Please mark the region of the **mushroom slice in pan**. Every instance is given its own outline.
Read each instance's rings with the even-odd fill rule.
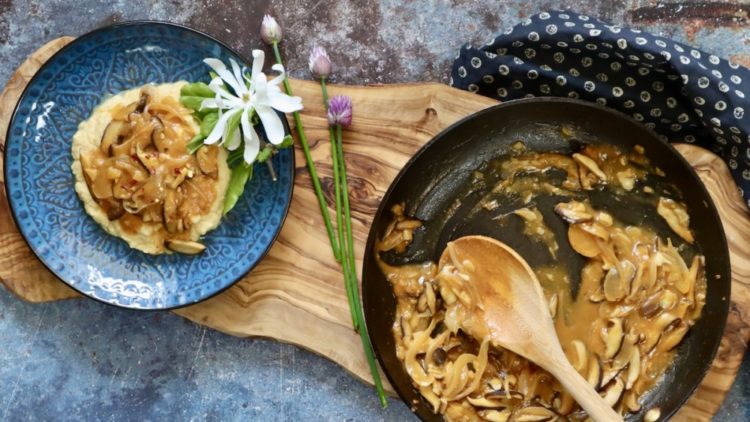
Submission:
[[[477,398],[467,397],[467,401],[476,407],[483,408],[499,408],[507,406],[505,403],[500,401],[488,399],[483,397]]]
[[[508,422],[511,416],[511,411],[508,409],[504,409],[502,410],[484,410],[478,412],[479,416],[488,421],[493,422]]]
[[[559,215],[566,221],[573,224],[592,220],[594,216],[588,209],[585,203],[575,201],[559,203],[554,208],[555,212]]]
[[[577,372],[582,373],[586,367],[588,362],[588,351],[585,345],[582,341],[578,340],[571,341],[571,343],[575,352],[575,359],[572,363]]]
[[[598,357],[594,354],[592,354],[589,364],[588,371],[586,378],[587,382],[596,390],[598,390],[601,383],[601,376],[602,374],[601,363]]]
[[[694,238],[689,226],[689,217],[686,208],[683,204],[675,202],[674,200],[663,197],[659,199],[657,206],[657,212],[667,223],[672,230],[687,242],[691,244],[694,242]]]
[[[519,410],[514,413],[514,420],[518,422],[535,422],[550,421],[554,419],[558,416],[555,412],[551,410],[541,406],[529,406]]]
[[[636,271],[635,266],[629,261],[626,260],[621,262],[619,268],[615,267],[609,269],[604,279],[603,287],[605,297],[608,301],[613,302],[621,300],[630,292],[630,286]]]
[[[671,350],[679,344],[687,333],[690,328],[688,324],[681,320],[672,324],[668,328],[662,335],[657,345],[657,352],[665,352]]]
[[[611,407],[614,407],[621,398],[624,391],[624,382],[620,378],[616,378],[616,379],[609,383],[603,390],[604,395],[603,396],[604,401]]]
[[[619,318],[609,318],[606,325],[602,330],[600,334],[605,345],[605,358],[610,359],[616,355],[620,349],[623,341],[624,334],[622,320]]]
[[[568,230],[568,239],[571,246],[577,253],[590,258],[597,256],[600,252],[599,248],[595,240],[594,236],[582,229],[579,225],[575,224],[570,226]]]
[[[575,161],[581,165],[586,167],[590,172],[603,181],[607,181],[607,175],[605,174],[594,160],[587,156],[579,153],[574,153],[572,157]]]

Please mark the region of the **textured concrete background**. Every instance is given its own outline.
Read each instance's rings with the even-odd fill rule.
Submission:
[[[0,421],[22,420],[234,420],[411,420],[407,407],[394,399],[386,412],[379,409],[373,391],[330,362],[296,347],[263,340],[236,339],[189,323],[168,313],[142,314],[112,308],[84,299],[44,305],[26,305],[0,288]],[[750,2],[618,0],[584,1],[447,1],[359,0],[240,1],[216,0],[180,1],[91,0],[0,0],[0,80],[3,84],[18,65],[42,43],[62,35],[77,35],[109,23],[135,19],[157,19],[187,24],[218,37],[246,55],[261,44],[257,33],[263,12],[278,16],[286,32],[283,47],[293,77],[307,78],[306,60],[313,43],[325,45],[336,65],[334,81],[351,84],[417,81],[447,81],[449,65],[461,43],[480,43],[531,14],[547,9],[572,9],[621,24],[634,25],[750,65]],[[747,358],[739,378],[716,421],[750,421],[750,365]]]

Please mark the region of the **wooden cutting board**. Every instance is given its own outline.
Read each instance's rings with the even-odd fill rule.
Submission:
[[[227,291],[209,300],[174,312],[197,323],[240,337],[262,336],[294,344],[329,358],[366,382],[371,381],[359,338],[352,329],[342,277],[330,249],[302,153],[298,148],[295,188],[289,215],[278,239],[267,256],[256,269]],[[462,117],[494,104],[493,100],[438,84],[407,84],[369,87],[330,86],[330,95],[345,94],[351,96],[354,104],[354,123],[344,136],[347,165],[349,169],[357,266],[361,267],[363,250],[371,220],[383,194],[396,174],[416,150],[441,130]],[[719,352],[702,384],[677,416],[676,420],[709,420],[720,405],[733,382],[750,338],[750,232],[750,216],[724,163],[710,152],[690,145],[679,145],[678,149],[694,167],[708,188],[719,210],[729,242],[732,265],[732,308]],[[0,282],[22,299],[32,302],[45,302],[80,296],[48,272],[26,245],[12,221],[0,172]],[[332,185],[327,125],[318,84],[292,80],[293,90],[304,99],[305,107],[302,118],[330,205],[332,201]],[[50,42],[35,52],[14,73],[0,97],[0,146],[4,145],[4,136],[16,102],[29,79],[48,58],[73,38],[63,37]]]

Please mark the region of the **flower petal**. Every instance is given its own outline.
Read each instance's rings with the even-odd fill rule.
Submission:
[[[252,85],[255,85],[256,79],[260,75],[262,75],[262,71],[264,63],[265,57],[265,53],[261,50],[256,49],[252,51],[253,60],[251,77]]]
[[[221,78],[217,77],[217,78],[212,79],[208,86],[216,95],[227,100],[234,100],[239,101],[239,98],[235,96],[230,93],[225,89],[224,82]]]
[[[285,77],[285,70],[283,65],[277,63],[272,66],[272,70],[279,72],[279,75],[278,75],[267,83],[270,85],[278,85],[282,83]]]
[[[241,132],[238,128],[238,130],[235,130],[233,134],[231,139],[227,140],[224,141],[224,146],[225,146],[227,150],[232,151],[236,150],[240,145],[241,141]],[[226,140],[226,136],[225,134],[225,138]]]
[[[302,99],[296,96],[292,97],[277,90],[273,90],[269,89],[267,93],[268,99],[268,105],[277,110],[286,113],[302,110],[303,108]]]
[[[241,111],[241,109],[235,109],[227,112],[221,116],[212,130],[204,141],[204,143],[209,145],[214,144],[222,138],[228,121],[232,116]]]
[[[233,72],[235,79],[238,83],[240,91],[236,94],[241,97],[244,94],[248,92],[248,90],[243,80],[241,68],[235,60],[230,58],[229,60],[232,67]]]
[[[256,106],[255,110],[261,121],[268,139],[272,144],[277,145],[283,141],[285,134],[284,127],[278,115],[274,110],[267,106]]]
[[[220,108],[220,106],[216,98],[208,98],[201,101],[200,110],[207,109],[211,109]]]
[[[243,158],[246,163],[251,164],[254,162],[258,154],[260,147],[260,141],[258,136],[251,124],[249,120],[249,115],[252,109],[248,106],[243,112],[241,119],[241,126],[244,140],[244,144]]]
[[[232,73],[228,70],[223,62],[217,59],[213,58],[207,58],[202,61],[213,69],[219,77],[233,89],[239,95],[240,90],[239,85]]]

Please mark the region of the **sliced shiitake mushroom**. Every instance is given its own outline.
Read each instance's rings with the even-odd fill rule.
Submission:
[[[199,148],[196,154],[197,163],[200,170],[203,174],[214,176],[217,174],[218,166],[218,149],[207,146],[203,146]]]
[[[641,315],[647,318],[652,318],[662,311],[659,301],[661,300],[661,292],[657,292],[645,299],[641,305]]]
[[[620,378],[616,378],[608,384],[603,388],[603,399],[610,407],[614,407],[619,401],[624,391],[624,382]]]
[[[140,163],[152,174],[154,174],[158,168],[160,164],[159,162],[158,153],[153,150],[149,151],[142,149],[140,144],[136,144],[136,155]]]
[[[694,238],[689,226],[689,217],[686,208],[683,204],[678,203],[671,199],[661,197],[657,204],[657,212],[667,223],[672,230],[687,242],[691,244],[694,242]]]
[[[568,234],[568,239],[571,246],[577,253],[589,258],[596,257],[600,252],[599,248],[595,240],[594,236],[582,229],[579,224],[569,225]]]
[[[606,299],[611,302],[615,302],[624,298],[630,291],[630,285],[635,274],[636,270],[634,265],[630,261],[626,260],[621,262],[619,268],[617,267],[610,268],[604,279],[603,288]]]
[[[141,91],[141,95],[133,111],[137,113],[140,113],[144,112],[146,105],[147,105],[150,98],[148,91],[150,91],[149,87],[144,87]]]
[[[474,406],[480,408],[501,408],[506,406],[504,402],[496,400],[493,400],[482,397],[477,398],[467,397],[467,401]]]
[[[126,212],[121,202],[110,198],[98,202],[106,214],[108,219],[111,221],[119,219]]]
[[[631,191],[634,188],[636,175],[632,168],[627,168],[626,170],[622,171],[616,173],[616,178],[619,183],[621,187],[627,191]]]
[[[479,416],[488,421],[493,422],[506,422],[510,419],[511,415],[511,411],[509,409],[497,410],[484,410],[478,412]]]
[[[624,336],[622,345],[620,350],[614,358],[612,362],[612,367],[619,370],[623,368],[629,364],[633,353],[638,353],[636,346],[637,336],[631,333]]]
[[[601,385],[607,385],[614,379],[622,372],[623,368],[616,368],[611,365],[613,363],[603,364],[602,367]]]
[[[638,395],[633,392],[628,392],[624,394],[623,402],[625,407],[629,412],[633,413],[637,412],[641,410],[641,405],[639,402]]]
[[[656,352],[665,352],[671,350],[679,344],[687,333],[689,329],[689,325],[680,319],[678,322],[671,324],[668,328],[668,330],[663,333],[657,345]]]
[[[520,422],[538,422],[549,421],[556,418],[557,414],[553,411],[544,407],[540,406],[529,406],[521,409],[515,412],[513,416],[515,421]]]
[[[641,365],[640,350],[636,345],[631,352],[630,359],[625,381],[625,386],[627,390],[631,389],[637,380],[640,375]]]
[[[166,137],[164,130],[164,125],[161,119],[157,116],[152,116],[150,122],[153,128],[151,132],[150,137],[151,141],[155,147],[158,151],[163,153],[168,152],[169,146],[169,141]]]
[[[584,203],[575,201],[564,203],[558,203],[554,209],[556,213],[569,223],[574,224],[592,220],[594,216],[587,208]]]
[[[587,156],[579,153],[573,153],[572,158],[581,165],[586,167],[589,171],[603,181],[607,181],[607,175],[605,174],[594,160]]]
[[[101,151],[106,155],[110,157],[111,153],[110,148],[114,145],[119,144],[124,134],[129,127],[127,122],[119,120],[112,120],[106,127],[101,138],[100,147]]]
[[[601,384],[602,371],[600,359],[595,355],[593,353],[589,362],[588,371],[586,378],[587,382],[596,390],[598,390]]]
[[[588,351],[585,345],[582,341],[578,340],[573,340],[571,343],[573,347],[575,359],[571,362],[576,371],[582,374],[587,365],[588,361]]]
[[[198,242],[183,240],[171,239],[165,241],[165,246],[172,251],[177,252],[183,254],[191,255],[198,254],[202,252],[206,249],[206,246]]]
[[[604,357],[607,359],[611,359],[617,354],[621,347],[624,337],[622,320],[619,318],[609,318],[606,325],[601,332],[601,337],[605,345],[605,350]]]
[[[177,174],[170,178],[168,184],[169,188],[173,189],[177,189],[177,188],[186,178],[189,172],[187,167],[183,167],[181,168],[176,168],[174,170]]]

